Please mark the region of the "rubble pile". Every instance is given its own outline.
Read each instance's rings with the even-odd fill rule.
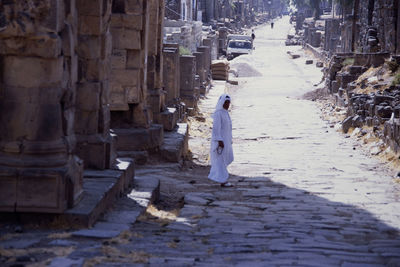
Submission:
[[[212,78],[215,80],[228,80],[229,72],[230,66],[229,68],[229,63],[228,61],[224,59],[225,60],[213,60],[211,66]]]
[[[295,35],[289,34],[288,33],[287,38],[285,42],[285,45],[288,46],[301,45],[301,37],[299,35]]]

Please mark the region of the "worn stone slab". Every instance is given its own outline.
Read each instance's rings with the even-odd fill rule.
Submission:
[[[186,156],[188,152],[188,125],[185,123],[178,123],[176,127],[172,131],[164,133],[164,140],[163,144],[160,148],[160,153],[162,157],[168,161],[173,162],[179,162],[182,158]]]
[[[140,211],[136,211],[124,210],[122,211],[114,211],[108,212],[105,216],[104,220],[107,222],[114,223],[123,223],[130,224],[134,223],[141,213]],[[151,194],[149,197],[150,200],[151,196]]]
[[[119,128],[113,129],[116,135],[118,136],[117,141],[117,151],[136,151],[154,149],[160,147],[162,144],[164,134],[162,125],[156,124],[152,124],[149,129],[141,128],[121,129]]]
[[[111,206],[115,199],[119,197],[122,188],[123,188],[121,176],[121,172],[116,172],[119,176],[119,178],[113,178],[99,177],[95,179],[91,178],[84,178],[84,182],[83,187],[85,192],[82,200],[74,207],[68,210],[62,215],[60,215],[60,219],[63,220],[74,227],[89,227],[94,224],[94,223],[102,213]],[[101,175],[97,172],[89,172],[90,175],[95,174]]]
[[[39,237],[38,239],[29,239],[13,240],[9,240],[0,242],[0,247],[4,248],[5,249],[24,249],[29,247],[40,242],[40,241]]]
[[[65,257],[56,257],[58,258],[54,258],[48,266],[51,267],[72,267],[70,266],[78,267],[83,266],[85,260],[84,258],[74,259],[69,258]]]
[[[118,231],[122,231],[129,230],[129,225],[123,222],[113,222],[109,220],[106,219],[106,221],[100,221],[95,224],[93,228],[95,230],[107,230]],[[126,220],[127,219],[123,220],[126,221]]]
[[[85,230],[81,230],[73,232],[72,231],[72,236],[79,237],[95,238],[104,239],[109,238],[113,238],[119,235],[122,231],[123,230],[112,230],[92,229],[83,229]]]
[[[78,244],[79,243],[74,241],[62,239],[57,239],[52,241],[48,244],[50,245],[55,246],[69,247],[70,246],[77,246]]]

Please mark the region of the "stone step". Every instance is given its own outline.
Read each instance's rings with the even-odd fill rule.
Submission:
[[[117,206],[118,208],[108,212],[90,229],[85,229],[73,232],[72,235],[77,237],[98,238],[100,239],[105,238],[112,238],[121,234],[122,232],[130,229],[131,225],[135,223],[138,217],[144,213],[150,204],[159,200],[160,192],[160,180],[149,175],[141,175],[143,176],[136,177],[134,181],[132,190],[122,198],[118,200]]]
[[[170,132],[164,132],[164,142],[160,149],[160,154],[162,158],[168,161],[173,162],[179,162],[182,158],[186,156],[188,152],[188,124],[184,123],[178,123],[174,130]]]
[[[166,110],[161,113],[161,122],[164,128],[164,130],[168,131],[172,131],[176,126],[177,123],[179,119],[179,114],[177,109],[175,108],[167,108]]]
[[[118,136],[117,139],[117,151],[139,151],[156,149],[161,146],[163,138],[163,126],[159,124],[153,124],[148,128],[133,128],[125,129],[119,128],[113,129],[114,133]]]
[[[130,158],[134,159],[135,164],[142,165],[146,164],[149,158],[149,153],[146,151],[117,151],[117,155],[122,158]]]
[[[117,158],[116,163],[113,169],[103,170],[85,170],[83,182],[84,195],[81,201],[74,207],[68,210],[63,214],[59,215],[58,220],[74,228],[90,227],[97,221],[99,217],[107,211],[111,206],[129,187],[133,185],[134,177],[134,162],[132,159],[122,158]]]

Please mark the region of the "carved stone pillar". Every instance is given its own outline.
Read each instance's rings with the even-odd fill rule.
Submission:
[[[77,59],[75,52],[76,38],[76,16],[75,1],[51,0],[41,1],[8,1],[0,2],[0,157],[0,211],[21,212],[42,212],[59,213],[78,202],[82,194],[82,161],[74,155],[75,144],[74,125]]]
[[[109,29],[109,24],[111,13],[111,0],[95,0],[91,1],[83,0],[77,0],[78,20],[78,54],[79,58],[77,91],[76,98],[76,115],[75,132],[77,136],[77,153],[84,161],[85,167],[100,169],[106,169],[110,168],[115,159],[115,155],[113,141],[110,132],[109,82],[111,67],[112,38]]]
[[[112,67],[110,83],[111,90],[110,94],[112,123],[112,128],[123,128],[138,127],[149,128],[152,119],[150,110],[147,109],[147,69],[148,45],[149,23],[149,10],[147,1],[143,0],[113,0],[112,6],[111,27],[111,31],[113,40],[112,61]]]

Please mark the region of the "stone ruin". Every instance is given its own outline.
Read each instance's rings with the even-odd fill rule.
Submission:
[[[187,151],[187,124],[176,124],[185,118],[186,109],[181,100],[181,92],[188,98],[198,99],[199,92],[205,93],[209,82],[209,66],[212,54],[209,46],[200,46],[191,63],[192,71],[186,75],[180,75],[180,65],[179,46],[163,45],[164,0],[67,0],[19,1],[9,0],[0,2],[0,212],[28,212],[62,214],[86,201],[96,189],[96,183],[105,181],[104,177],[112,177],[116,181],[109,186],[117,196],[132,185],[134,163],[132,159],[142,152],[162,150],[170,160],[179,161]],[[175,152],[177,144],[169,144],[175,140],[182,142],[183,150]],[[190,86],[182,87],[182,81],[191,78]],[[105,195],[97,192],[101,199]]]

